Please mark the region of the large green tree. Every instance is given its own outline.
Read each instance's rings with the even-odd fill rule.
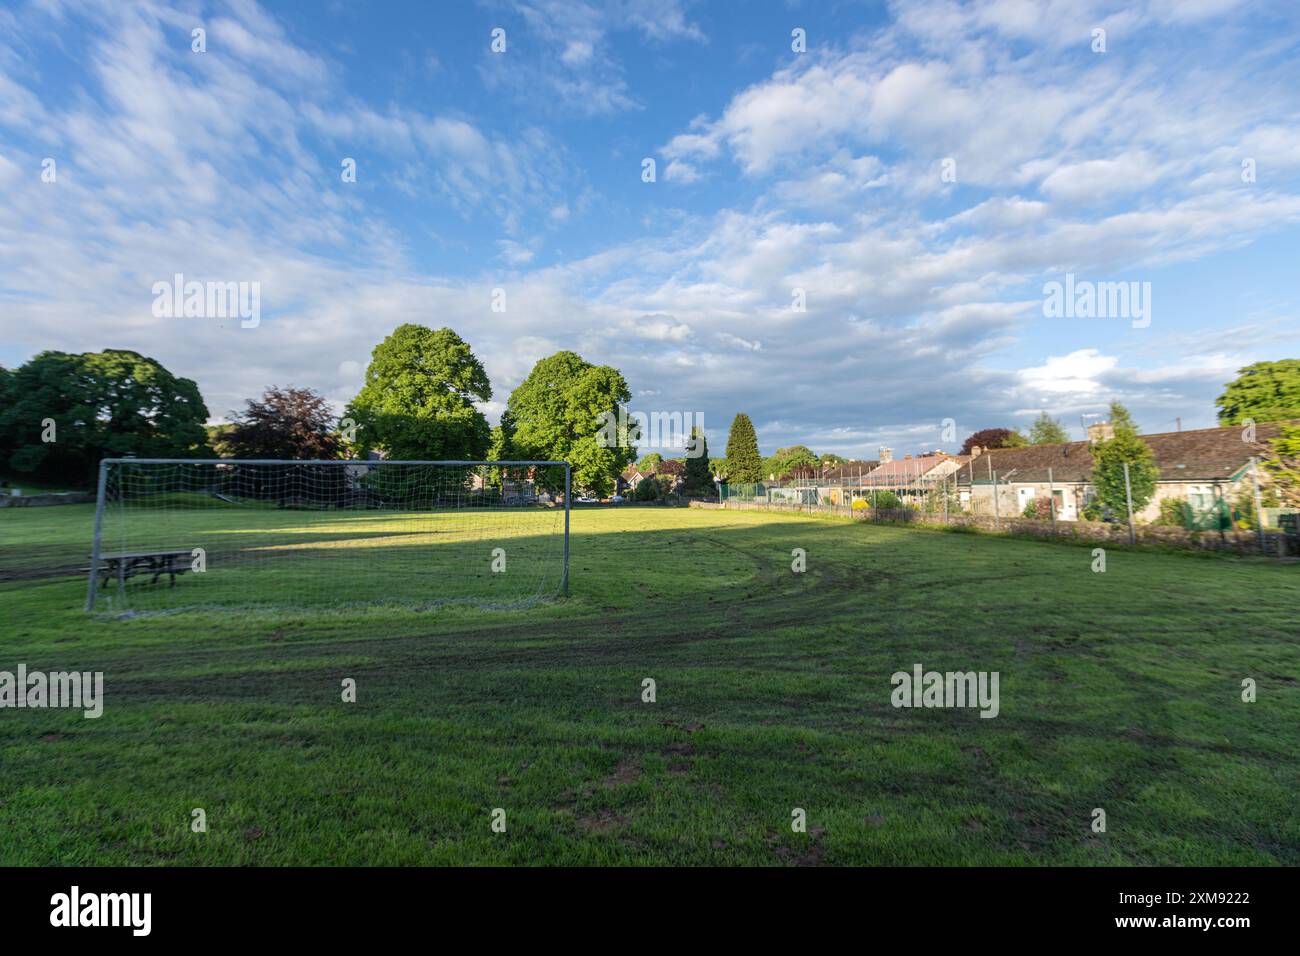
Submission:
[[[1300,507],[1300,425],[1283,424],[1280,428],[1279,434],[1269,443],[1274,456],[1262,462],[1264,468],[1271,476],[1273,486],[1282,504],[1287,507]]]
[[[499,424],[491,429],[489,447],[486,457],[487,461],[505,461],[518,459],[514,445],[515,423],[508,409],[503,412]],[[511,470],[507,468],[489,467],[487,471],[487,483],[490,487],[501,488],[503,481]]]
[[[205,427],[208,412],[194,381],[174,375],[155,360],[128,350],[107,350],[96,353],[43,352],[0,378],[0,469],[46,482],[82,486],[92,483],[101,457],[212,457]]]
[[[593,365],[571,351],[562,351],[538,361],[526,379],[511,394],[507,407],[516,427],[514,443],[522,458],[567,461],[572,465],[574,485],[602,497],[612,493],[618,476],[635,458],[632,430],[612,441],[607,440],[611,431],[616,431],[619,412],[630,399],[630,391],[621,373],[612,367]],[[555,476],[541,476],[546,483],[555,485]]]
[[[734,418],[730,428],[726,450],[726,456],[728,471],[728,480],[733,483],[756,483],[763,479],[763,464],[759,451],[755,429],[748,415],[739,412]]]
[[[1116,428],[1114,438],[1092,446],[1091,451],[1094,460],[1091,482],[1100,500],[1118,516],[1127,516],[1124,463],[1128,462],[1133,511],[1135,515],[1144,508],[1154,495],[1159,474],[1151,449],[1130,427]]]
[[[1221,425],[1241,424],[1247,418],[1260,422],[1300,418],[1300,359],[1284,359],[1276,361],[1255,363],[1239,370],[1238,377],[1226,385],[1224,393],[1215,401],[1218,408],[1218,420]]]
[[[1044,410],[1031,426],[1028,442],[1032,445],[1059,444],[1069,442],[1068,433],[1060,421],[1049,416]]]
[[[807,446],[798,445],[778,448],[775,453],[763,462],[764,475],[776,475],[778,478],[797,469],[818,468],[820,463],[818,458]]]
[[[491,442],[490,427],[475,403],[490,401],[492,393],[487,373],[468,345],[450,328],[435,330],[413,324],[403,324],[386,337],[373,351],[361,391],[347,408],[346,415],[355,421],[358,451],[382,450],[391,459],[475,460],[484,458]]]
[[[694,426],[692,430],[690,451],[695,451],[698,447],[700,454],[695,457],[686,456],[683,489],[685,494],[693,496],[707,496],[715,493],[708,451],[707,438],[701,426]]]

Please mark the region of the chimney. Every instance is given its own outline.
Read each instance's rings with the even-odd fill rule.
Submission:
[[[913,456],[909,453],[908,452],[905,456],[904,460],[911,460]]]
[[[971,447],[970,452],[972,459],[976,458],[980,456],[983,450],[979,445],[975,445]]]
[[[1087,432],[1088,440],[1090,444],[1096,444],[1100,442],[1108,441],[1114,438],[1114,426],[1109,422],[1100,422],[1087,426]]]
[[[889,463],[893,460],[892,453],[892,449],[886,446],[879,446],[879,463],[882,465]]]

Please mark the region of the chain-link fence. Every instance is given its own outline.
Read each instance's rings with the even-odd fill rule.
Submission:
[[[904,460],[891,468],[855,475],[776,479],[755,483],[722,484],[721,501],[732,505],[835,512],[871,520],[964,525],[1043,536],[1090,536],[1200,543],[1206,535],[1218,535],[1226,546],[1228,536],[1253,536],[1256,553],[1300,554],[1300,537],[1295,536],[1298,508],[1265,507],[1251,477],[1202,483],[1166,482],[1159,486],[1152,500],[1133,509],[1130,502],[1117,510],[1104,504],[1089,481],[1057,481],[1050,467],[1044,475],[960,472],[955,465],[927,469]]]

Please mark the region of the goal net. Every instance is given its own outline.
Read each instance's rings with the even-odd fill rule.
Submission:
[[[366,605],[401,605],[420,608],[459,603],[489,607],[522,606],[560,593],[567,588],[570,467],[564,462],[306,461],[110,459],[101,463],[86,609],[112,612],[220,608],[321,608]]]

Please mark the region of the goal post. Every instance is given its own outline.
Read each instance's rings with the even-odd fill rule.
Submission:
[[[212,608],[306,609],[370,605],[429,607],[450,603],[490,607],[519,606],[568,592],[571,466],[562,460],[455,461],[190,459],[113,458],[100,461],[87,587],[86,610],[153,611]]]

